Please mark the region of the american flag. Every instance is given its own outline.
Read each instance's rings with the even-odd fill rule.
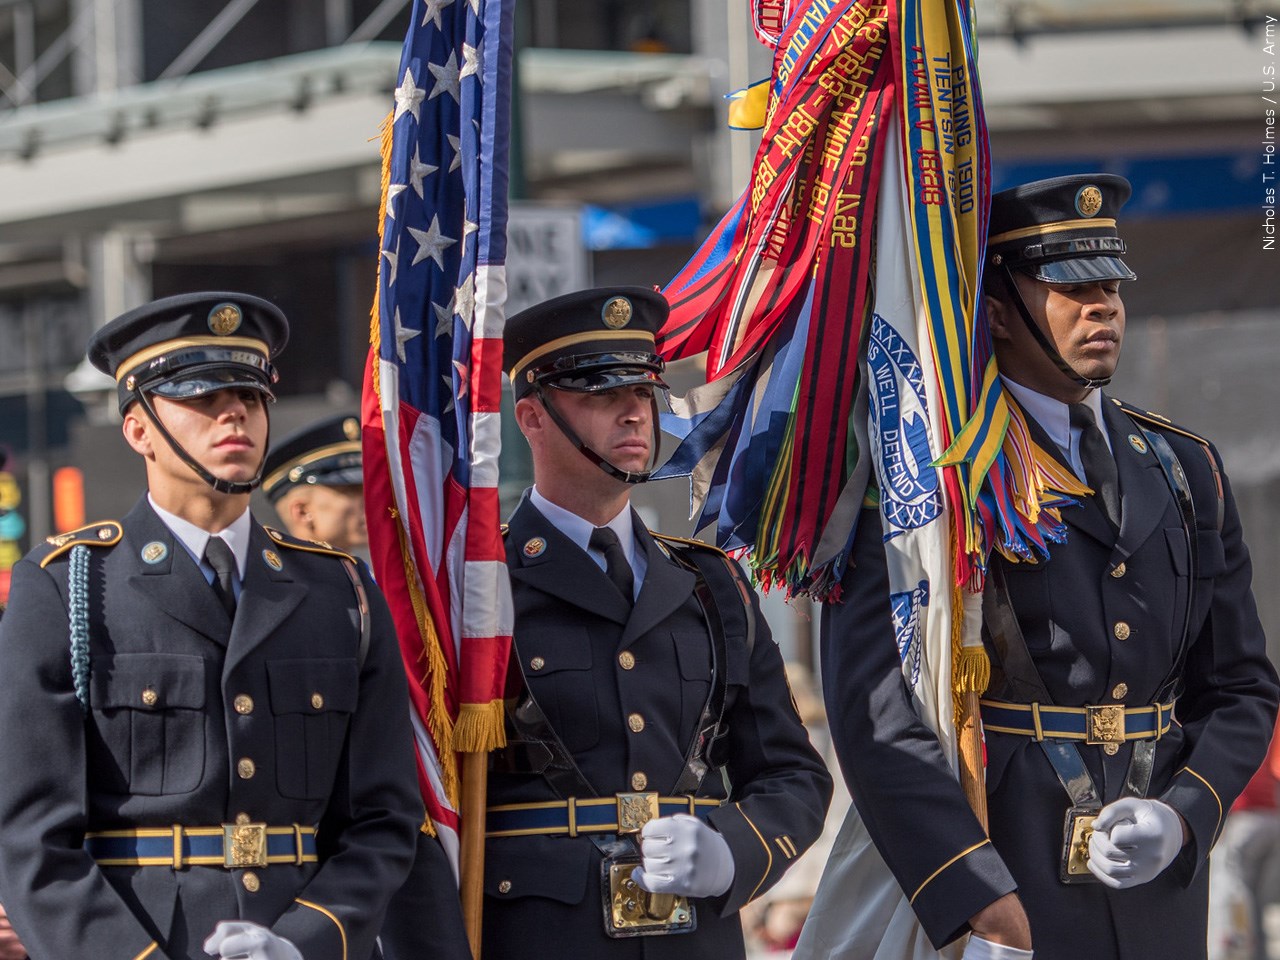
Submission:
[[[503,325],[512,3],[508,0],[415,0],[398,72],[393,109],[383,133],[383,200],[380,218],[380,262],[362,410],[367,513],[373,567],[393,614],[409,679],[421,785],[428,815],[457,869],[460,797],[458,751],[481,752],[502,744],[502,697],[512,625],[512,607],[499,525],[498,468]]]

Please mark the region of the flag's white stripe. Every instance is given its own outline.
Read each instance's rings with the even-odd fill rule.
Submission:
[[[433,792],[440,805],[445,808],[456,813],[455,808],[449,803],[447,794],[443,787],[441,767],[432,740],[426,729],[422,719],[415,710],[410,710],[410,714],[416,745]],[[442,845],[447,853],[456,881],[459,873],[459,847],[456,832],[437,822],[436,827]]]
[[[469,521],[469,505],[463,511],[445,548],[445,566],[450,586],[450,619],[457,662],[461,665],[461,642],[463,635],[463,605],[466,587],[465,551],[467,526]]]
[[[422,531],[431,571],[440,571],[440,546],[444,532],[440,527],[445,515],[444,489],[447,467],[442,466],[452,462],[452,448],[443,443],[439,420],[424,413],[418,417],[409,439],[408,449],[414,475],[417,498],[417,506],[423,527]]]
[[[472,560],[465,563],[466,582],[464,604],[463,636],[479,638],[503,637],[512,635],[513,606],[505,562]]]
[[[472,446],[473,454],[471,480],[471,488],[497,488],[499,480],[499,456],[501,448],[501,427],[500,412],[473,412],[471,419]]]
[[[475,291],[476,303],[475,316],[471,333],[473,338],[500,339],[503,335],[505,323],[504,311],[507,298],[507,288],[504,264],[478,266],[475,273]]]

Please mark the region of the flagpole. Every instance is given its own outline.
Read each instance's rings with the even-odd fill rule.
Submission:
[[[488,752],[463,753],[460,852],[460,889],[465,927],[474,960],[480,960],[483,906],[485,817],[487,786]]]

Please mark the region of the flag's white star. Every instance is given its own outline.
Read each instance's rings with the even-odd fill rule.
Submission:
[[[411,267],[429,257],[434,261],[439,269],[444,270],[443,253],[446,248],[457,241],[444,235],[440,230],[438,215],[433,215],[431,224],[427,232],[410,227],[409,232],[420,246],[411,263]]]
[[[389,184],[385,208],[385,213],[388,218],[395,219],[395,214],[393,202],[398,195],[409,187],[405,184]]]
[[[474,15],[478,17],[480,12],[479,5],[481,0],[469,0],[472,10]]]
[[[454,297],[455,311],[461,318],[466,328],[470,331],[473,323],[475,307],[475,290],[474,279],[473,275],[469,275],[463,284],[456,288]]]
[[[445,386],[445,392],[450,397],[442,412],[445,413],[451,412],[454,408],[453,395],[453,379],[449,376],[441,376]]]
[[[420,25],[425,27],[429,19],[433,21],[436,28],[442,29],[441,13],[444,7],[450,6],[455,0],[424,0],[424,14]]]
[[[420,162],[418,147],[416,144],[410,164],[410,183],[420,199],[424,199],[423,188],[423,179],[438,170],[437,166]]]
[[[446,135],[447,141],[454,151],[453,157],[450,164],[448,172],[452,172],[459,169],[461,165],[460,148],[460,137],[450,135]]]
[[[465,43],[463,45],[463,55],[464,61],[459,75],[461,79],[470,76],[480,74],[481,60],[482,51],[480,46],[474,47]]]
[[[400,318],[399,308],[397,307],[394,313],[395,334],[397,355],[401,363],[407,362],[405,346],[408,341],[421,334],[421,330],[409,328],[403,325]]]
[[[393,119],[394,124],[404,113],[410,113],[416,121],[420,122],[419,107],[426,95],[426,89],[416,87],[411,70],[406,68],[402,84],[394,90],[395,108]]]
[[[464,232],[463,237],[464,241],[468,237],[477,232],[479,228],[476,222],[465,220],[464,223]]]
[[[399,238],[397,238],[395,249],[383,249],[381,252],[382,256],[386,257],[389,265],[387,283],[388,290],[395,283],[398,264],[398,258]]]
[[[436,338],[450,334],[452,330],[452,322],[455,311],[455,298],[445,305],[439,305],[432,302],[432,307],[436,314],[437,322],[435,333]]]
[[[457,397],[460,399],[468,395],[469,391],[469,369],[462,361],[454,360],[453,363],[456,373],[456,378],[458,385]]]
[[[433,99],[442,93],[446,92],[450,94],[456,102],[460,102],[460,83],[459,68],[455,51],[451,51],[448,60],[443,64],[428,63],[427,68],[436,79],[428,99]]]

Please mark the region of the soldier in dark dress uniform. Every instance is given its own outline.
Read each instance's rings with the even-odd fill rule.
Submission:
[[[1039,958],[1204,958],[1208,856],[1229,807],[1265,754],[1279,695],[1250,588],[1251,568],[1234,501],[1216,449],[1195,433],[1102,394],[1117,366],[1124,329],[1120,282],[1133,279],[1114,220],[1131,189],[1121,177],[1098,174],[1035,182],[993,197],[985,285],[998,366],[1013,403],[1021,406],[1037,444],[1094,491],[1062,511],[1067,541],[1050,545],[1048,561],[1015,564],[993,553],[984,594],[984,637],[994,675],[982,702],[990,839],[965,802],[932,733],[914,716],[895,647],[878,511],[863,511],[842,603],[829,605],[823,616],[824,686],[837,753],[864,822],[936,947],[973,931],[966,957],[1016,957],[1032,947]]]
[[[324,418],[274,443],[264,466],[262,488],[290,534],[301,539],[322,541],[337,549],[359,555],[367,544],[363,484],[361,431],[359,417],[353,412]],[[383,960],[416,960],[429,956],[434,960],[470,960],[471,953],[463,922],[456,878],[445,853],[423,811],[413,869],[391,901],[378,940]]]
[[[626,287],[573,293],[530,309],[508,320],[503,353],[516,395],[516,419],[533,452],[535,483],[512,515],[506,539],[515,608],[507,748],[495,760],[489,783],[483,945],[485,958],[648,957],[670,960],[744,956],[738,908],[772,885],[820,832],[832,784],[793,706],[779,654],[741,569],[722,553],[705,545],[662,537],[647,530],[629,504],[630,484],[647,479],[656,437],[656,391],[665,389],[653,336],[668,313],[665,299],[646,288]]]
[[[89,343],[90,361],[116,379],[126,442],[145,460],[149,491],[126,517],[51,538],[15,567],[12,602],[0,628],[0,829],[0,885],[16,927],[34,959],[247,957],[257,960],[362,960],[371,956],[387,901],[409,871],[423,807],[416,786],[404,675],[386,605],[366,574],[346,554],[260,526],[248,512],[249,493],[261,478],[276,357],[288,339],[285,316],[269,302],[233,292],[170,297],[133,310],[98,331]]]

